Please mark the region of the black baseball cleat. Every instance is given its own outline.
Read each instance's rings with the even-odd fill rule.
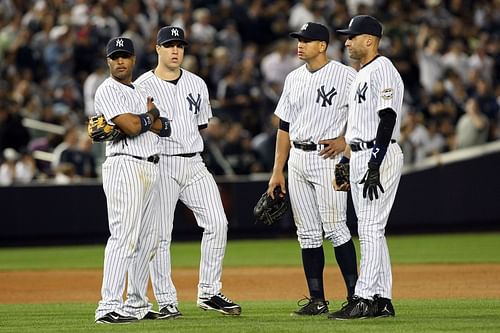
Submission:
[[[328,313],[328,301],[321,299],[312,299],[306,297],[298,301],[298,304],[300,308],[296,311],[292,312],[291,315],[304,316],[313,316]],[[303,302],[306,301],[306,303]]]
[[[160,313],[152,310],[151,310],[141,319],[144,320],[155,320],[159,318]]]
[[[104,324],[128,324],[139,320],[135,317],[129,316],[125,316],[113,311],[113,312],[108,313],[103,316],[95,321],[95,323]]]
[[[341,309],[328,315],[329,319],[343,320],[356,319],[362,319],[367,318],[372,316],[372,301],[354,295],[348,299],[346,303],[344,303]]]
[[[160,314],[158,318],[159,319],[173,319],[180,318],[182,317],[182,313],[181,313],[176,305],[171,304],[166,306],[165,306],[160,309]]]
[[[219,294],[213,296],[209,298],[199,298],[197,302],[198,307],[204,310],[210,310],[217,311],[223,314],[228,315],[241,315],[241,307],[225,296],[221,293],[217,293]]]
[[[395,316],[395,312],[391,299],[381,297],[380,295],[376,294],[373,298],[372,308],[373,316],[378,318],[383,317],[393,317]]]

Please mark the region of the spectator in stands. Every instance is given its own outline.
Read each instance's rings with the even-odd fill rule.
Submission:
[[[75,175],[81,178],[97,178],[96,167],[96,162],[94,157],[91,152],[92,144],[91,140],[86,133],[79,136],[77,145],[71,146],[62,151],[60,158],[60,164],[67,163],[73,166]]]
[[[87,76],[84,82],[83,88],[84,104],[84,112],[87,117],[95,115],[94,104],[94,98],[97,87],[108,77],[107,70],[107,64],[103,61],[95,61],[95,69],[91,74]]]
[[[419,29],[419,33],[417,39],[417,56],[420,73],[420,82],[426,93],[431,93],[436,82],[441,79],[445,68],[442,62],[440,51],[442,44],[442,39],[436,35],[432,35],[431,28],[426,25],[422,25]]]
[[[16,164],[19,157],[18,153],[15,149],[11,148],[3,149],[3,162],[0,166],[0,186],[9,186],[13,184],[15,180],[16,174]]]
[[[49,34],[49,43],[44,50],[43,57],[49,78],[49,83],[52,87],[56,85],[61,78],[65,76],[71,76],[73,69],[73,51],[71,43],[72,36],[70,35],[68,26],[64,25],[59,25],[52,28]]]
[[[489,122],[490,126],[488,137],[488,140],[493,140],[498,138],[495,135],[497,131],[499,109],[499,105],[493,92],[491,87],[486,80],[482,79],[477,80],[475,87],[475,92],[474,96],[478,104],[478,107],[482,114],[486,116]]]
[[[53,152],[53,160],[51,166],[54,171],[57,167],[62,161],[61,157],[64,151],[68,150],[77,150],[79,141],[79,131],[77,127],[72,127],[67,130],[65,134],[62,142],[56,146]]]
[[[426,147],[429,142],[429,136],[427,128],[423,125],[424,119],[423,114],[420,113],[414,110],[409,110],[404,117],[401,128],[401,135],[399,143],[401,146],[403,152],[404,164],[412,164],[420,161],[426,157]]]
[[[458,122],[456,130],[456,149],[471,147],[487,142],[489,127],[488,119],[480,110],[478,102],[475,98],[469,98],[466,103],[465,109],[466,113],[461,116]]]

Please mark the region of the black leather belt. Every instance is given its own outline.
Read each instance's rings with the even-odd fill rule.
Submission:
[[[351,151],[353,152],[357,152],[359,151],[373,148],[375,144],[375,140],[367,142],[365,141],[354,142],[350,144]],[[397,141],[395,140],[391,140],[390,143],[394,143]]]
[[[186,153],[182,154],[175,154],[171,156],[177,156],[184,157],[188,158],[193,157],[198,153]]]
[[[152,155],[148,157],[142,157],[133,155],[123,154],[112,154],[114,155],[110,155],[110,157],[119,156],[129,156],[136,159],[145,161],[150,162],[155,164],[159,163],[160,158],[158,154]]]
[[[295,148],[300,149],[306,151],[315,151],[318,149],[318,145],[314,143],[306,143],[293,141],[292,143]]]

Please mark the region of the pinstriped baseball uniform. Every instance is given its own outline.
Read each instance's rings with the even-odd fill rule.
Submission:
[[[345,128],[347,116],[347,98],[349,89],[356,72],[351,68],[334,61],[329,61],[325,66],[312,73],[304,65],[293,71],[286,78],[282,95],[278,103],[275,113],[280,119],[290,123],[289,134],[291,142],[305,142],[316,143],[323,139],[332,139],[343,135]],[[322,246],[323,236],[331,241],[335,247],[343,244],[350,240],[351,236],[346,224],[346,216],[347,196],[346,192],[336,192],[331,185],[331,181],[335,166],[340,157],[329,159],[323,159],[319,154],[320,146],[317,151],[306,151],[295,148],[292,143],[288,164],[288,183],[291,205],[296,226],[298,238],[301,248],[316,248]]]
[[[170,247],[175,207],[179,199],[194,213],[198,225],[204,229],[201,245],[201,255],[198,290],[198,298],[212,297],[221,291],[222,264],[226,246],[228,224],[217,185],[213,177],[207,169],[199,153],[203,150],[203,142],[198,126],[207,124],[212,115],[207,86],[201,78],[187,70],[181,69],[181,75],[176,84],[161,80],[151,71],[145,73],[136,80],[136,84],[143,86],[153,98],[162,116],[171,119],[172,135],[167,138],[161,138],[163,145],[160,162],[160,193],[162,221],[160,225],[160,245],[151,267],[151,275],[154,292],[160,308],[170,304],[178,305],[176,290],[171,278],[171,268]],[[188,155],[197,153],[193,156]]]
[[[392,278],[389,254],[385,237],[385,228],[396,194],[403,166],[403,154],[397,143],[391,143],[380,167],[380,181],[386,193],[379,193],[379,199],[371,200],[363,197],[363,184],[359,184],[367,170],[367,166],[370,159],[372,150],[367,149],[351,153],[350,168],[350,177],[352,197],[358,220],[358,229],[361,251],[360,273],[356,286],[355,294],[367,299],[378,293],[385,298],[392,299]],[[376,137],[379,120],[378,111],[388,108],[393,109],[397,115],[396,122],[392,136],[393,140],[399,140],[402,102],[404,90],[402,79],[390,60],[382,56],[378,56],[368,64],[364,65],[358,73],[350,91],[349,100],[349,112],[346,135],[347,144],[363,141],[368,142],[373,141]]]
[[[149,263],[157,248],[159,239],[158,233],[159,221],[158,179],[159,171],[158,164],[141,159],[160,153],[160,144],[159,137],[150,131],[134,137],[130,137],[114,143],[109,141],[106,145],[106,159],[102,167],[103,186],[106,197],[110,234],[105,250],[102,292],[102,297],[95,314],[96,319],[114,311],[124,315],[134,316],[140,319],[152,308],[146,296]],[[97,114],[103,114],[108,122],[112,123],[113,118],[123,113],[139,114],[147,112],[146,96],[142,94],[134,87],[123,84],[110,77],[97,89],[95,99],[95,109]],[[128,291],[126,301],[123,305],[123,294],[128,273]]]

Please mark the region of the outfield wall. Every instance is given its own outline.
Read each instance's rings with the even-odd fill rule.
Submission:
[[[440,160],[430,160],[425,164],[405,170],[387,229],[387,233],[418,232],[447,232],[469,230],[500,230],[500,179],[498,172],[500,161],[499,143],[484,146],[480,151],[460,152],[441,155]],[[108,235],[106,203],[101,184],[96,182],[76,185],[55,185],[41,184],[26,186],[0,187],[1,221],[0,246],[34,244],[93,243],[104,242]],[[268,175],[255,175],[251,177],[217,178],[230,226],[230,238],[287,236],[294,235],[295,230],[290,214],[278,225],[270,227],[255,223],[252,214],[253,207],[267,186]],[[174,239],[198,239],[201,234],[190,211],[180,203],[176,209]],[[356,218],[351,203],[349,203],[348,222],[354,232],[356,227]]]

